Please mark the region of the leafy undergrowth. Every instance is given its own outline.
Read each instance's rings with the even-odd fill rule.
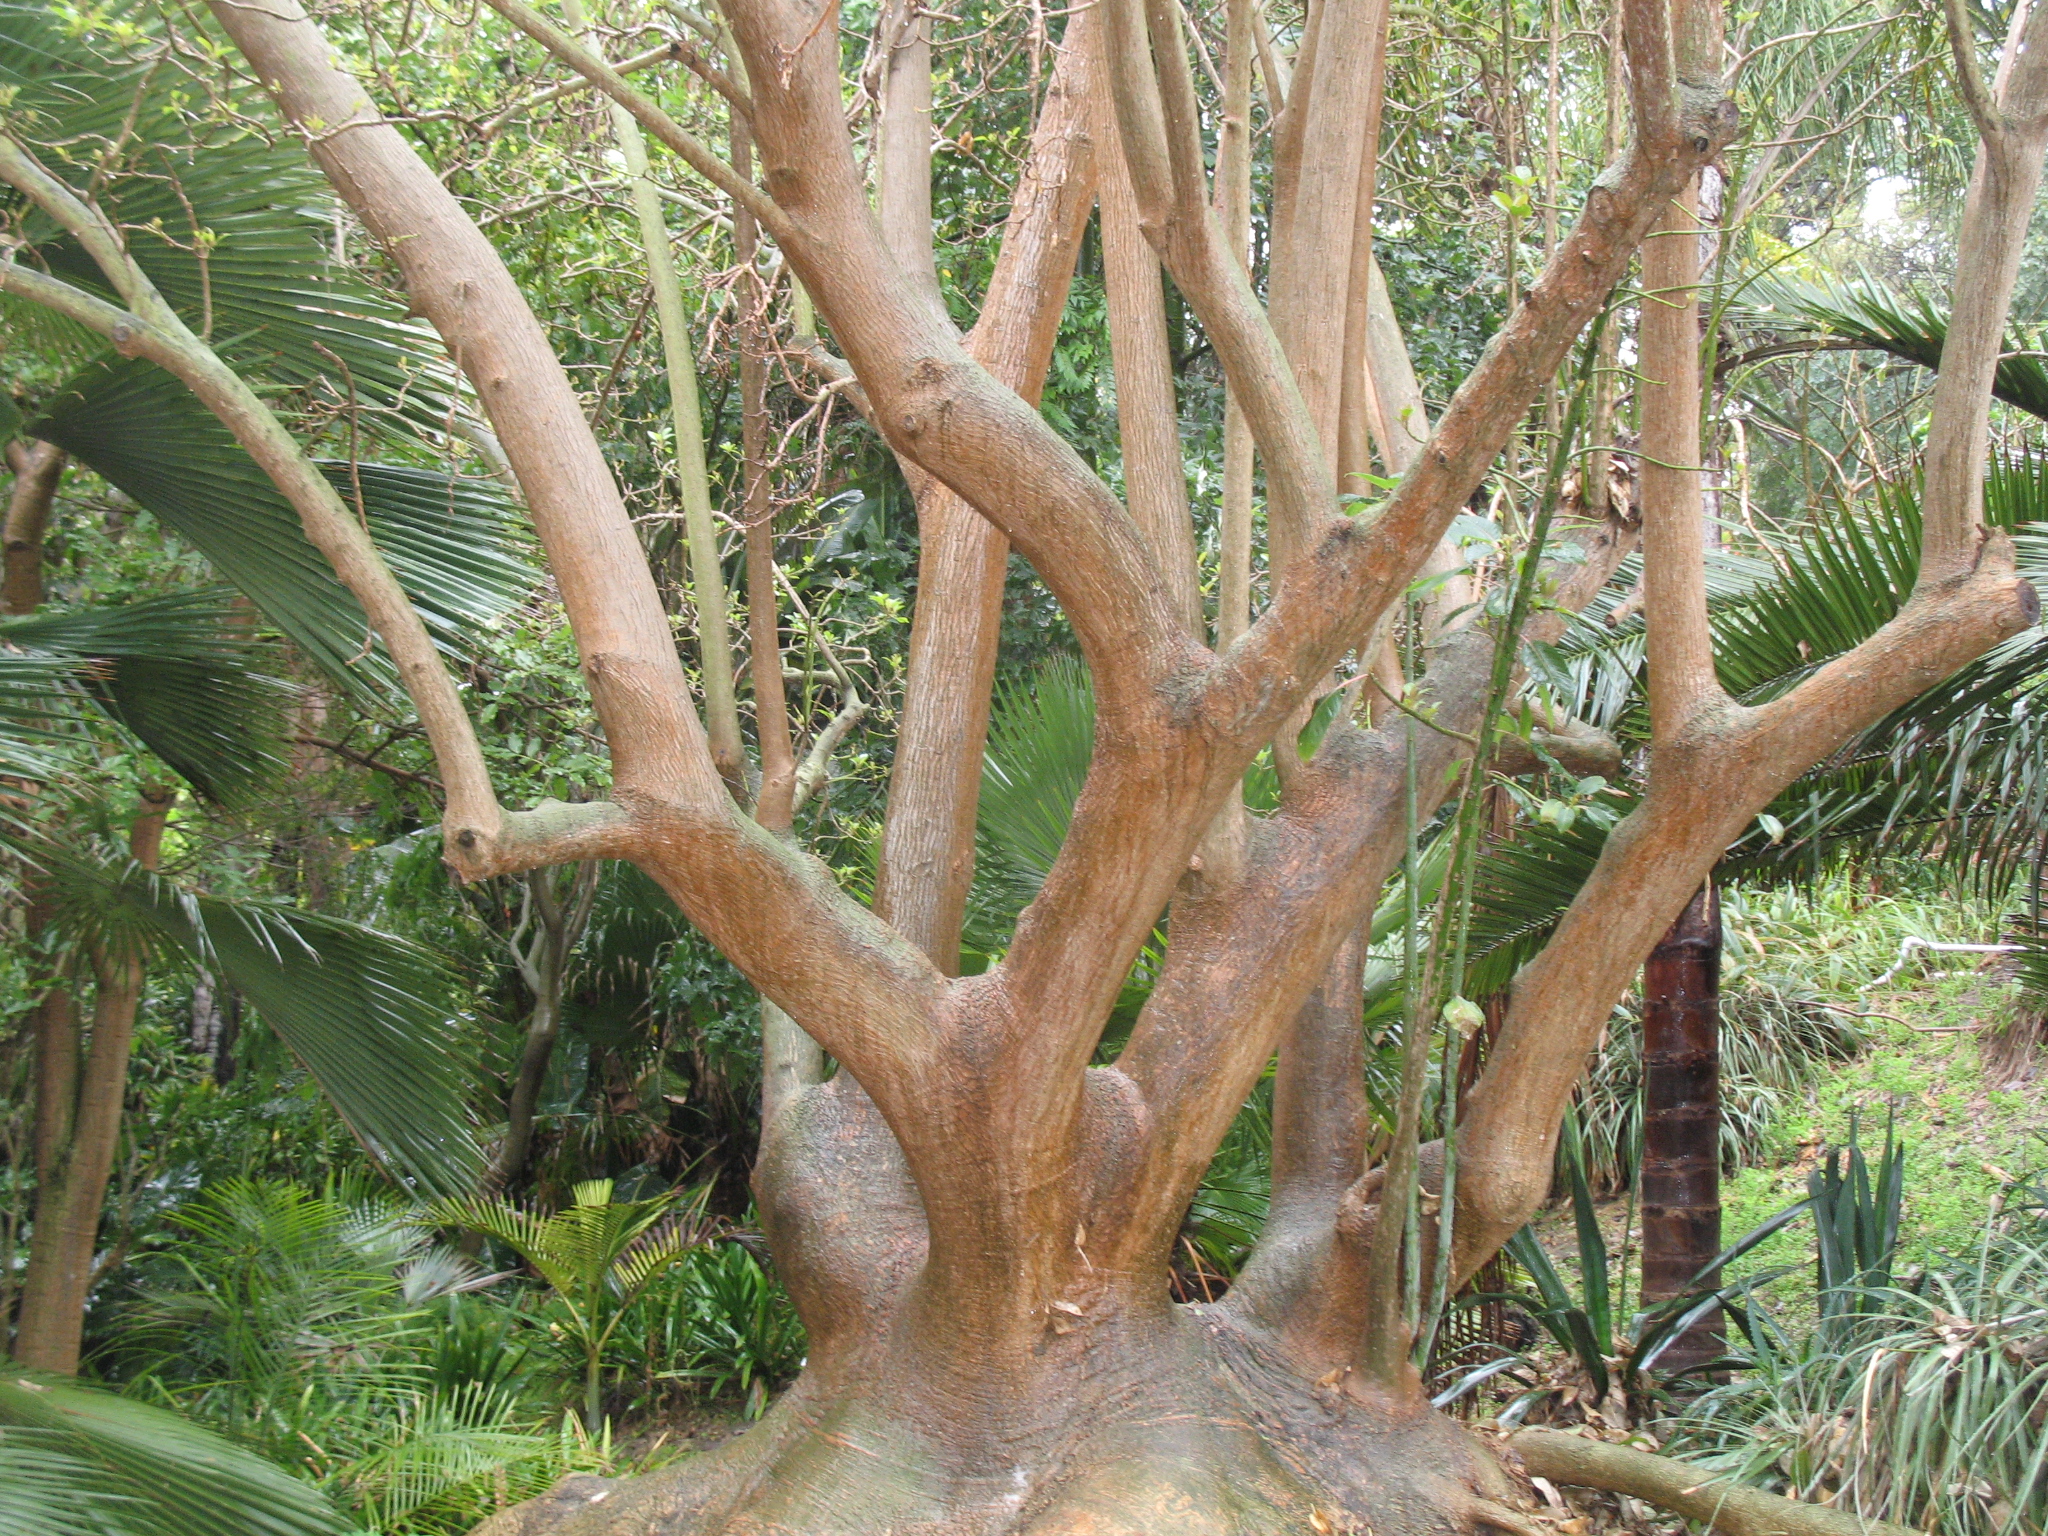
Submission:
[[[2001,935],[1996,911],[1949,901],[1872,894],[1838,879],[1815,896],[1735,894],[1725,913],[1729,986],[1764,984],[1849,1019],[1864,1038],[1861,1050],[1807,1075],[1760,1124],[1724,1189],[1724,1234],[1730,1242],[1808,1197],[1809,1178],[1856,1129],[1874,1168],[1888,1130],[1903,1150],[1904,1176],[1898,1250],[1886,1276],[1821,1293],[1811,1216],[1795,1219],[1730,1266],[1730,1278],[1752,1282],[1752,1338],[1734,1340],[1757,1362],[1703,1397],[1592,1406],[1589,1391],[1550,1396],[1580,1432],[1668,1447],[1751,1483],[1952,1536],[2013,1536],[2048,1517],[2048,1327],[2048,1225],[2040,1176],[2048,1166],[2048,1067],[2004,956],[1919,952],[1899,964],[1904,939],[1987,944]],[[1555,1525],[1576,1533],[1669,1531],[1671,1522],[1633,1501],[1542,1489]],[[1639,1307],[1639,1225],[1626,1193],[1600,1206],[1620,1319]],[[1572,1211],[1565,1202],[1538,1218],[1535,1234],[1578,1296],[1586,1293]],[[1582,1377],[1562,1350],[1546,1349],[1559,1385]]]
[[[1874,1152],[1889,1118],[1905,1151],[1905,1198],[1900,1261],[1905,1267],[1971,1248],[1994,1199],[2022,1174],[2048,1165],[2048,1053],[2029,1051],[2016,1060],[2000,1046],[2020,1004],[1998,956],[1915,953],[1891,980],[1865,991],[1898,962],[1900,945],[1909,936],[1941,943],[1988,943],[2000,936],[1996,910],[1934,896],[1923,899],[1869,893],[1838,879],[1814,893],[1733,891],[1724,898],[1724,993],[1761,986],[1830,1011],[1861,1032],[1863,1047],[1845,1059],[1824,1061],[1750,1127],[1748,1162],[1724,1179],[1724,1235],[1730,1242],[1807,1195],[1807,1179],[1830,1147],[1844,1144],[1854,1119]],[[1624,1231],[1637,1214],[1626,1190],[1600,1205],[1610,1252],[1631,1257],[1629,1272],[1615,1281],[1631,1297],[1637,1295],[1640,1230]],[[1730,1273],[1741,1277],[1794,1264],[1811,1250],[1811,1232],[1798,1223],[1754,1248]],[[1559,1203],[1533,1223],[1547,1251],[1575,1279],[1578,1255],[1569,1208]],[[1774,1304],[1811,1309],[1811,1266],[1800,1265],[1769,1288]]]

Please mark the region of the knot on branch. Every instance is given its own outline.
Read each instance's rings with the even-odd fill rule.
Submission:
[[[1718,81],[1707,86],[1682,82],[1679,86],[1679,128],[1689,150],[1701,162],[1711,159],[1733,141],[1741,127],[1740,109]]]

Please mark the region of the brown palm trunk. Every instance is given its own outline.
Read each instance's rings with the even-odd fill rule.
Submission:
[[[97,1275],[94,1263],[102,1209],[117,1150],[130,1051],[145,980],[145,958],[138,949],[95,944],[91,956],[96,985],[90,1039],[82,1039],[74,996],[63,983],[44,998],[37,1010],[37,1188],[33,1228],[13,1352],[22,1365],[68,1374],[78,1369],[85,1307]],[[146,787],[130,833],[130,855],[145,868],[155,868],[173,790]]]
[[[1717,893],[1711,883],[1695,897],[1650,954],[1644,970],[1645,1003],[1643,1020],[1644,1140],[1641,1176],[1643,1219],[1642,1285],[1646,1305],[1687,1293],[1721,1251],[1719,1021],[1718,988],[1722,934]],[[1723,1353],[1724,1327],[1718,1311],[1703,1318],[1665,1351],[1658,1363],[1672,1369],[1701,1364]]]

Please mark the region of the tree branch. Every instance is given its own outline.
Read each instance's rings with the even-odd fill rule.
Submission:
[[[1068,614],[1101,685],[1099,705],[1108,717],[1157,711],[1151,685],[1180,663],[1187,650],[1136,528],[1080,457],[1014,392],[997,386],[967,355],[950,326],[923,301],[883,246],[846,133],[837,58],[820,44],[814,16],[772,3],[736,8],[731,18],[756,91],[757,149],[786,227],[776,236],[866,387],[880,425],[895,451],[937,476],[1003,529],[1032,562]]]
[[[496,137],[514,120],[544,105],[592,88],[589,81],[576,77],[550,86],[510,104],[484,123],[478,130],[479,137],[486,142]],[[612,68],[622,76],[639,72],[653,65],[670,60],[681,60],[702,76],[704,72],[692,59],[702,60],[701,53],[682,39],[671,38],[653,48],[619,61]]]
[[[716,772],[645,556],[574,390],[502,261],[431,171],[339,67],[295,0],[211,0],[214,14],[302,132],[327,176],[398,263],[415,306],[433,323],[472,380],[517,473],[566,608],[614,766],[615,792],[608,806],[544,806],[506,818],[494,839],[467,827],[452,840],[458,868],[485,874],[574,858],[629,857],[658,881],[705,935],[868,1085],[902,1134],[925,1110],[914,1089],[944,1009],[944,979],[911,947],[841,891],[825,867],[739,813]]]
[[[747,208],[778,242],[782,242],[789,225],[774,201],[683,128],[649,99],[635,90],[614,67],[531,7],[514,0],[488,0],[492,7],[603,93],[627,109],[646,131],[681,157],[702,176]],[[751,101],[742,114],[752,116]]]
[[[68,458],[55,444],[36,442],[24,448],[15,443],[9,443],[9,462],[15,474],[4,526],[4,552],[4,579],[0,579],[0,615],[25,615],[34,613],[42,603],[44,592],[44,545],[49,518]]]
[[[480,748],[453,681],[411,600],[391,573],[365,527],[262,399],[188,328],[127,251],[119,233],[12,138],[0,134],[0,178],[10,182],[78,241],[129,306],[127,311],[9,261],[0,267],[0,287],[46,305],[105,334],[122,356],[142,356],[173,374],[215,415],[290,501],[310,542],[325,556],[382,640],[435,749],[447,789],[446,817],[464,836],[495,838],[503,819]]]
[[[1942,581],[1965,571],[1974,557],[1982,510],[1982,481],[1987,452],[1990,399],[2029,219],[2041,178],[2044,144],[2048,144],[2048,4],[2033,5],[2015,56],[2008,59],[1996,131],[1981,140],[1959,237],[1954,296],[1934,394],[1926,447],[1921,581]]]
[[[1836,1509],[1789,1499],[1740,1484],[1698,1466],[1633,1448],[1553,1430],[1529,1429],[1514,1434],[1507,1443],[1531,1474],[1570,1486],[1595,1488],[1629,1495],[1693,1521],[1720,1536],[1915,1536],[1907,1527]]]
[[[1963,0],[1943,0],[1943,15],[1956,69],[1958,91],[1983,141],[1994,141],[2002,135],[2005,125],[1998,105],[1982,74],[1977,55],[1975,36]]]
[[[219,21],[300,131],[327,177],[395,260],[414,305],[438,330],[457,365],[468,375],[517,476],[575,632],[622,799],[648,794],[714,808],[729,804],[689,699],[688,685],[636,533],[601,451],[584,424],[582,404],[510,275],[487,240],[409,144],[378,113],[358,82],[336,65],[321,35],[293,0],[257,6],[210,0]],[[483,828],[474,844],[460,851],[476,860],[474,874],[497,873]]]
[[[1313,552],[1288,571],[1268,611],[1211,677],[1206,704],[1220,731],[1234,736],[1241,727],[1243,704],[1272,709],[1269,677],[1317,678],[1375,625],[1430,553],[1584,325],[1597,313],[1641,239],[1694,171],[1733,135],[1733,104],[1710,91],[1683,89],[1670,68],[1659,3],[1629,0],[1625,9],[1638,128],[1623,163],[1596,180],[1580,219],[1457,393],[1401,484],[1369,523],[1326,517],[1315,535]],[[1231,366],[1225,340],[1235,323],[1200,269],[1183,269],[1179,248],[1168,242],[1167,263]],[[1253,420],[1271,483],[1274,446]]]
[[[1644,609],[1648,625],[1649,695],[1653,739],[1669,739],[1700,709],[1724,701],[1715,669],[1705,587],[1704,511],[1701,493],[1701,338],[1698,314],[1699,237],[1696,180],[1668,204],[1664,226],[1644,240],[1642,254],[1643,297],[1640,323],[1641,497],[1644,555]]]

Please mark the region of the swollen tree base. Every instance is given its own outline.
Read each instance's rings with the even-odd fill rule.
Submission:
[[[840,1360],[812,1367],[756,1428],[725,1446],[640,1479],[569,1478],[548,1495],[495,1516],[477,1536],[730,1536],[769,1532],[824,1536],[1240,1536],[1373,1531],[1374,1536],[1433,1536],[1526,1528],[1504,1505],[1512,1485],[1488,1449],[1415,1396],[1392,1401],[1346,1377],[1321,1385],[1292,1371],[1272,1341],[1247,1328],[1224,1308],[1162,1303],[1106,1319],[1054,1317],[1034,1354],[999,1369],[969,1359],[932,1360],[904,1318]]]

